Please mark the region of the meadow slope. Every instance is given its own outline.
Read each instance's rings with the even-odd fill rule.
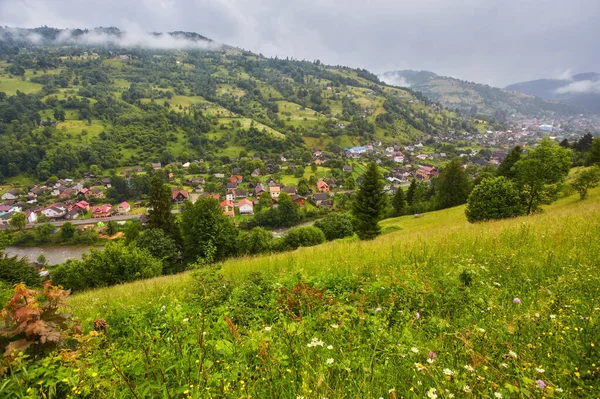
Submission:
[[[460,397],[598,397],[600,365],[598,316],[600,312],[600,190],[595,188],[585,202],[573,196],[559,200],[539,215],[472,225],[465,221],[463,206],[427,214],[422,218],[403,217],[382,222],[388,233],[371,242],[345,240],[270,256],[234,259],[209,269],[87,292],[71,297],[72,312],[83,319],[86,333],[96,317],[108,322],[108,333],[84,335],[77,359],[47,361],[42,386],[33,370],[6,381],[0,392],[53,391],[89,397],[341,398]]]

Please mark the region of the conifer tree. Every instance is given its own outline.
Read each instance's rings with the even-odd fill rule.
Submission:
[[[453,158],[442,170],[436,182],[436,198],[438,207],[442,209],[460,205],[466,203],[468,197],[470,192],[470,183],[466,174],[463,169],[462,163],[460,158]]]
[[[353,203],[353,213],[356,219],[356,233],[361,240],[373,239],[380,234],[381,230],[378,223],[383,217],[385,210],[387,199],[383,190],[384,186],[381,175],[375,163],[370,163],[364,177]]]
[[[405,193],[401,187],[398,187],[396,192],[392,200],[392,204],[397,216],[403,215],[405,213],[407,204]]]
[[[154,176],[151,182],[151,186],[149,203],[148,224],[150,228],[157,228],[161,229],[167,233],[173,235],[175,232],[175,218],[171,211],[172,207],[171,192],[170,188],[165,184],[161,180],[158,176]]]
[[[406,196],[406,200],[408,205],[412,206],[414,202],[415,195],[417,188],[417,183],[415,179],[413,179],[407,191]]]

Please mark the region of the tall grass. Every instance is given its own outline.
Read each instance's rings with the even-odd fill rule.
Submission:
[[[33,393],[50,397],[76,396],[97,397],[277,398],[524,397],[598,397],[600,393],[600,323],[600,190],[595,188],[585,202],[574,196],[561,199],[538,215],[472,225],[466,222],[462,207],[430,213],[421,218],[407,216],[382,222],[390,232],[369,243],[348,239],[287,253],[227,260],[218,268],[149,280],[78,294],[71,299],[74,314],[81,317],[88,332],[94,318],[106,318],[108,333],[88,333],[81,338],[76,360],[64,360],[64,354],[47,359],[43,365],[22,362],[0,386],[0,395]]]

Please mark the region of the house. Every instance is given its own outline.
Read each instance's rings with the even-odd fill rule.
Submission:
[[[237,189],[238,185],[237,181],[235,182],[228,182],[226,186],[226,187],[228,190],[233,189],[233,190]]]
[[[90,204],[88,202],[84,201],[81,201],[77,202],[74,208],[77,208],[83,212],[88,212],[90,208]]]
[[[431,177],[439,175],[436,169],[432,167],[431,167],[424,166],[420,168],[415,172],[415,176],[419,179],[424,180],[429,180]]]
[[[226,195],[226,200],[232,201],[235,200],[236,196],[236,192],[235,189],[228,189]]]
[[[2,200],[15,200],[19,197],[20,193],[19,189],[15,189],[17,188],[13,189],[12,189],[2,195]]]
[[[66,189],[62,191],[59,195],[59,198],[64,199],[66,199],[71,198],[71,197],[76,195],[76,191],[75,190],[70,188],[66,188]]]
[[[318,158],[313,162],[316,163],[314,164],[318,166],[322,164],[324,162],[319,158]]]
[[[266,192],[267,191],[263,186],[262,184],[258,183],[255,188],[254,190],[256,198],[257,197],[259,197],[262,192]]]
[[[158,170],[162,168],[162,166],[160,162],[156,163],[152,163],[151,165],[153,170]]]
[[[90,189],[85,196],[87,198],[92,197],[100,199],[104,199],[106,197],[105,196],[102,190],[98,187],[94,187]]]
[[[226,216],[234,216],[234,205],[233,201],[227,200],[225,200],[220,203],[220,205],[222,209],[222,214]]]
[[[239,201],[237,205],[240,215],[253,215],[253,205],[252,201],[246,199],[242,199],[244,200]]]
[[[315,193],[317,194],[313,194],[312,198],[316,205],[320,207],[321,206],[325,206],[329,204],[329,195],[326,193]]]
[[[313,151],[313,156],[314,158],[318,158],[322,156],[322,152],[318,150],[314,152]]]
[[[420,154],[416,156],[417,159],[422,160],[426,160],[428,157],[428,155],[424,154]]]
[[[9,205],[0,205],[0,216],[4,215],[5,214],[9,213],[12,207]]]
[[[27,223],[32,224],[36,222],[37,222],[38,216],[36,212],[30,210],[26,210],[25,213]]]
[[[294,186],[285,186],[281,188],[281,192],[282,191],[291,196],[297,194],[297,188]]]
[[[66,213],[64,217],[65,219],[69,220],[73,220],[79,217],[80,215],[80,210],[75,208]]]
[[[281,191],[279,186],[273,186],[269,187],[269,192],[272,199],[275,199],[279,197]]]
[[[351,172],[353,171],[353,167],[349,165],[345,165],[347,166],[343,166],[342,170],[344,171],[342,172]]]
[[[256,169],[251,173],[251,177],[257,177],[261,176],[261,174],[260,169]]]
[[[238,181],[237,177],[236,176],[232,176],[227,180],[231,183],[237,183]]]
[[[247,192],[244,190],[237,190],[236,189],[235,194],[236,199],[245,198],[247,197]]]
[[[277,184],[275,180],[271,177],[269,177],[266,182],[267,186],[272,187],[272,186],[276,186]]]
[[[131,208],[130,204],[127,202],[121,202],[117,207],[117,212],[120,214],[126,214],[130,212]]]
[[[189,198],[189,194],[188,191],[184,190],[176,190],[172,192],[172,200],[177,203],[180,203],[188,199]]]
[[[111,215],[113,209],[112,205],[108,204],[104,205],[98,206],[94,206],[92,209],[92,217],[95,218],[100,218],[112,216]]]
[[[89,189],[84,187],[78,190],[76,194],[78,196],[83,196],[85,197],[89,191]]]
[[[214,177],[218,179],[222,179],[226,177],[225,176],[223,173],[216,173],[215,172]]]
[[[329,192],[329,186],[326,182],[321,180],[322,181],[317,182],[317,187],[318,191],[322,193],[326,193]]]
[[[295,194],[290,196],[293,202],[302,207],[303,206],[305,205],[306,198],[303,197]]]
[[[393,158],[394,162],[399,163],[404,163],[405,157],[404,159],[404,155],[397,155]]]
[[[50,219],[59,219],[64,218],[67,212],[67,208],[63,205],[59,204],[55,204],[48,207],[42,210],[41,213],[45,216]]]

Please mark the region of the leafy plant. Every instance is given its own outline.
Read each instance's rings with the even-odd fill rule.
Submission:
[[[66,300],[70,292],[46,282],[42,291],[27,288],[25,284],[21,283],[16,285],[13,297],[8,301],[0,314],[2,318],[2,327],[0,331],[2,345],[4,349],[4,355],[9,358],[13,357],[19,352],[31,351],[35,356],[55,348],[63,343],[74,334],[81,334],[81,326],[73,321],[70,314],[59,312],[66,304]]]

